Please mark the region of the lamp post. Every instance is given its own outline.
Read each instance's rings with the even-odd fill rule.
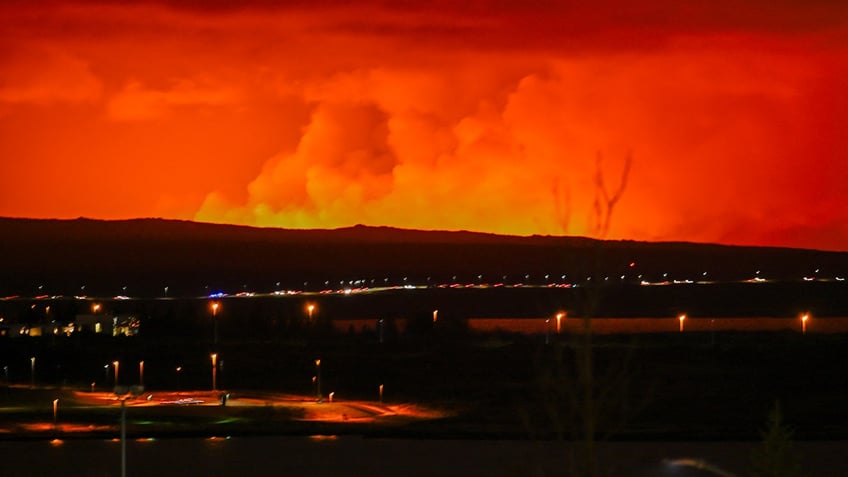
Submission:
[[[210,357],[211,357],[212,367],[212,390],[215,391],[217,390],[217,361],[218,353],[212,353]]]
[[[437,309],[432,312],[433,319],[433,323],[436,323],[438,318],[438,309]]]
[[[57,427],[57,418],[58,404],[59,400],[58,398],[53,400],[53,409],[54,431]]]
[[[308,319],[311,321],[312,320],[315,308],[315,305],[310,303],[311,304],[308,304],[306,308],[307,308]]]
[[[220,303],[216,301],[210,305],[212,311],[213,317],[213,342],[216,348],[218,343],[218,332],[217,313],[220,307]]]
[[[140,361],[139,362],[139,386],[144,386],[144,361],[142,360]]]
[[[681,332],[681,334],[684,330],[684,322],[686,319],[687,318],[685,314],[682,314],[678,316],[679,324],[679,332]]]
[[[316,372],[316,402],[322,402],[321,387],[321,362],[320,358],[315,360]]]
[[[176,373],[176,382],[177,388],[179,391],[180,387],[180,377],[182,369],[182,367],[181,366],[177,366],[175,369]]]
[[[383,398],[384,386],[385,385],[381,384],[379,386],[379,403],[382,404],[383,404]]]
[[[117,387],[119,382],[119,361],[115,360],[117,361],[113,361],[112,365],[114,366],[114,383],[115,387]]]
[[[557,334],[561,334],[561,325],[562,319],[566,316],[565,312],[560,312],[556,314],[556,328]]]
[[[121,477],[126,477],[126,399],[125,397],[121,399],[120,433],[121,455]]]
[[[36,359],[34,356],[30,358],[31,364],[31,387],[34,387],[35,364]]]
[[[806,335],[807,327],[807,322],[809,319],[809,315],[810,314],[806,313],[801,316],[802,330],[802,334]]]

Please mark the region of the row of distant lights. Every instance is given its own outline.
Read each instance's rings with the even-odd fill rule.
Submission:
[[[364,279],[350,280],[340,280],[339,284],[342,288],[332,290],[329,280],[324,282],[326,288],[317,293],[324,294],[338,293],[343,294],[349,294],[388,289],[392,290],[429,288],[431,285],[413,285],[408,283],[408,277],[403,277],[404,285],[388,285],[388,278],[384,278],[384,287],[368,288],[368,280]],[[482,282],[483,275],[477,275],[478,283],[461,283],[456,281],[457,275],[452,276],[453,283],[443,283],[435,286],[439,288],[490,288],[506,287],[510,288],[531,287],[544,287],[548,288],[557,287],[565,288],[580,287],[580,283],[562,283],[550,282],[550,274],[545,274],[544,278],[547,283],[542,285],[535,285],[519,282],[512,284],[505,283],[507,276],[503,275],[503,281],[492,284]],[[708,272],[703,272],[701,281],[694,281],[689,279],[677,280],[668,280],[668,273],[663,273],[663,281],[651,282],[643,279],[643,274],[636,276],[642,286],[677,284],[705,284],[716,283],[707,280]],[[301,290],[276,290],[270,294],[277,296],[294,295],[305,293],[315,293]],[[767,279],[760,277],[760,271],[756,270],[754,278],[743,280],[743,283],[766,283]],[[239,297],[248,297],[257,296],[255,292],[244,291],[233,295]],[[217,292],[209,295],[210,298],[221,298],[229,295],[222,292]],[[808,277],[804,276],[803,281],[828,280],[815,277]],[[845,277],[836,276],[835,280],[839,282],[845,282]],[[618,277],[622,282],[628,276],[623,274]],[[376,283],[376,279],[371,279],[370,282],[372,286]],[[564,281],[567,275],[563,274],[560,278]],[[593,277],[586,277],[585,281],[591,281]],[[529,281],[530,275],[525,275],[525,280]],[[609,281],[610,277],[606,276],[603,281]],[[308,286],[308,282],[304,282],[304,289]],[[814,273],[819,273],[820,269],[816,269]],[[279,289],[280,282],[275,283]],[[427,277],[428,284],[431,278]]]
[[[408,283],[408,277],[402,277],[403,285],[389,285],[389,277],[384,278],[382,286],[373,287],[378,284],[377,279],[370,279],[370,288],[368,279],[344,280],[339,280],[340,289],[333,289],[330,280],[324,281],[325,288],[318,293],[325,294],[334,293],[351,294],[382,289],[411,289],[426,288],[430,286],[431,277],[427,276],[428,285],[415,285]],[[549,283],[542,285],[534,285],[518,282],[511,284],[506,283],[507,275],[502,275],[502,281],[492,284],[482,282],[483,274],[477,274],[477,283],[464,283],[457,282],[457,275],[452,276],[453,283],[446,283],[435,285],[439,288],[487,288],[510,287],[514,288],[527,287],[560,287],[564,288],[579,287],[579,283],[560,283],[550,282],[550,274],[544,275],[544,280]],[[642,274],[637,275],[640,285],[647,286],[676,284],[715,283],[707,280],[708,272],[704,271],[699,281],[688,279],[675,279],[669,280],[667,272],[662,274],[662,280],[658,281],[644,280]],[[208,298],[221,298],[226,296],[249,297],[257,296],[256,292],[246,291],[247,285],[243,285],[243,291],[231,295],[220,291],[209,294]],[[279,296],[305,293],[303,290],[279,290],[281,282],[276,282],[277,289],[269,294]],[[769,280],[760,276],[761,272],[757,270],[752,278],[742,281],[746,283],[763,283]],[[813,276],[802,276],[803,281],[810,282],[818,280],[828,280],[816,277],[820,273],[820,269],[815,269]],[[112,298],[116,300],[127,300],[132,299],[126,294],[127,286],[122,286],[122,293]],[[61,299],[63,295],[50,295],[39,293],[34,299]],[[73,297],[82,300],[90,298],[84,294],[86,286],[82,285],[79,290],[84,293]],[[846,280],[844,276],[835,276],[834,280],[841,283]],[[627,278],[627,274],[621,274],[618,279],[623,281]],[[164,296],[168,295],[169,287],[163,287]],[[531,275],[526,273],[524,280],[529,282]],[[563,282],[566,278],[566,273],[559,276]],[[43,292],[43,285],[38,285],[38,291]],[[20,298],[17,296],[9,296],[4,299]],[[603,280],[607,282],[611,279],[607,275]],[[308,287],[308,282],[303,282],[304,289]],[[586,277],[585,281],[591,281],[593,277]],[[636,263],[630,262],[630,268],[634,267]]]

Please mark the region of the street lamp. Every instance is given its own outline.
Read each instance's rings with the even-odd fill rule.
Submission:
[[[118,385],[119,379],[119,361],[115,360],[117,361],[113,361],[112,365],[114,366],[114,384],[116,388]]]
[[[320,358],[315,360],[316,372],[316,402],[322,402],[321,387],[321,367],[320,369],[321,362]]]
[[[682,314],[678,316],[679,324],[679,332],[683,332],[684,330],[684,321],[687,319],[686,314]]]
[[[433,319],[433,323],[436,323],[438,318],[438,309],[437,309],[432,312]]]
[[[810,314],[806,313],[800,317],[802,325],[802,334],[806,335],[807,327],[807,322],[809,319],[809,315]]]
[[[34,387],[34,385],[35,363],[36,359],[35,357],[30,357],[31,363],[31,387]]]
[[[176,371],[177,385],[177,389],[180,389],[180,377],[182,369],[182,367],[181,366],[177,366],[175,369]]]
[[[139,362],[139,386],[143,386],[144,384],[144,361],[142,360],[140,361]]]
[[[57,429],[57,418],[58,404],[59,400],[58,398],[53,400],[53,407],[54,427],[54,431],[56,427]]]
[[[310,303],[311,304],[308,304],[306,308],[307,308],[308,317],[310,321],[313,317],[313,314],[315,309],[315,305]]]
[[[385,385],[381,384],[379,386],[379,403],[382,404],[383,404],[383,398],[384,386]]]
[[[218,353],[211,353],[212,371],[212,390],[215,391],[217,390],[217,361]]]
[[[101,309],[101,305],[98,303],[94,303],[91,307],[92,313],[95,314]]]
[[[566,316],[566,312],[560,312],[556,314],[556,330],[558,335],[561,331],[561,323],[562,319]]]
[[[211,304],[211,308],[213,316],[213,331],[214,335],[213,336],[214,344],[217,348],[218,338],[218,324],[216,319],[218,310],[220,307],[220,303],[216,301]]]

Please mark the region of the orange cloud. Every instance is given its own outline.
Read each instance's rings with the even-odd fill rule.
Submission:
[[[200,84],[191,80],[183,79],[175,82],[169,88],[160,90],[147,88],[137,81],[132,80],[127,83],[121,91],[113,96],[108,102],[107,109],[110,117],[117,120],[146,120],[155,119],[167,114],[174,108],[232,105],[237,103],[240,99],[238,93],[230,89]]]
[[[0,52],[7,56],[3,63],[3,80],[0,84],[0,103],[28,103],[40,105],[46,105],[58,103],[70,103],[91,102],[101,97],[102,83],[91,71],[87,62],[64,51],[58,46],[54,47],[35,44],[20,48],[13,45],[0,45]]]
[[[848,230],[845,184],[848,180],[848,154],[842,137],[848,109],[844,84],[848,50],[840,40],[847,29],[843,6],[778,4],[763,16],[761,5],[719,1],[683,7],[674,2],[644,6],[609,1],[589,8],[554,1],[493,7],[442,1],[388,6],[378,2],[254,3],[161,2],[2,6],[5,49],[31,53],[0,56],[0,67],[12,73],[0,87],[0,155],[12,158],[0,179],[0,215],[125,217],[150,215],[268,226],[335,227],[359,223],[430,229],[464,229],[517,234],[587,234],[593,231],[595,157],[601,154],[606,180],[613,187],[630,152],[634,158],[627,188],[615,212],[609,237],[645,240],[692,240],[845,249]]]

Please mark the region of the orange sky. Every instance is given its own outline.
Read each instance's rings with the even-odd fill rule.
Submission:
[[[626,190],[615,210],[608,238],[696,241],[848,250],[848,3],[792,0],[653,2],[649,8],[621,1],[581,2],[366,1],[236,2],[199,0],[178,2],[3,2],[0,6],[0,215],[19,217],[162,217],[281,227],[341,227],[360,223],[426,229],[461,229],[514,234],[592,234],[595,160],[599,154],[609,190],[617,184],[628,153],[633,155]]]

